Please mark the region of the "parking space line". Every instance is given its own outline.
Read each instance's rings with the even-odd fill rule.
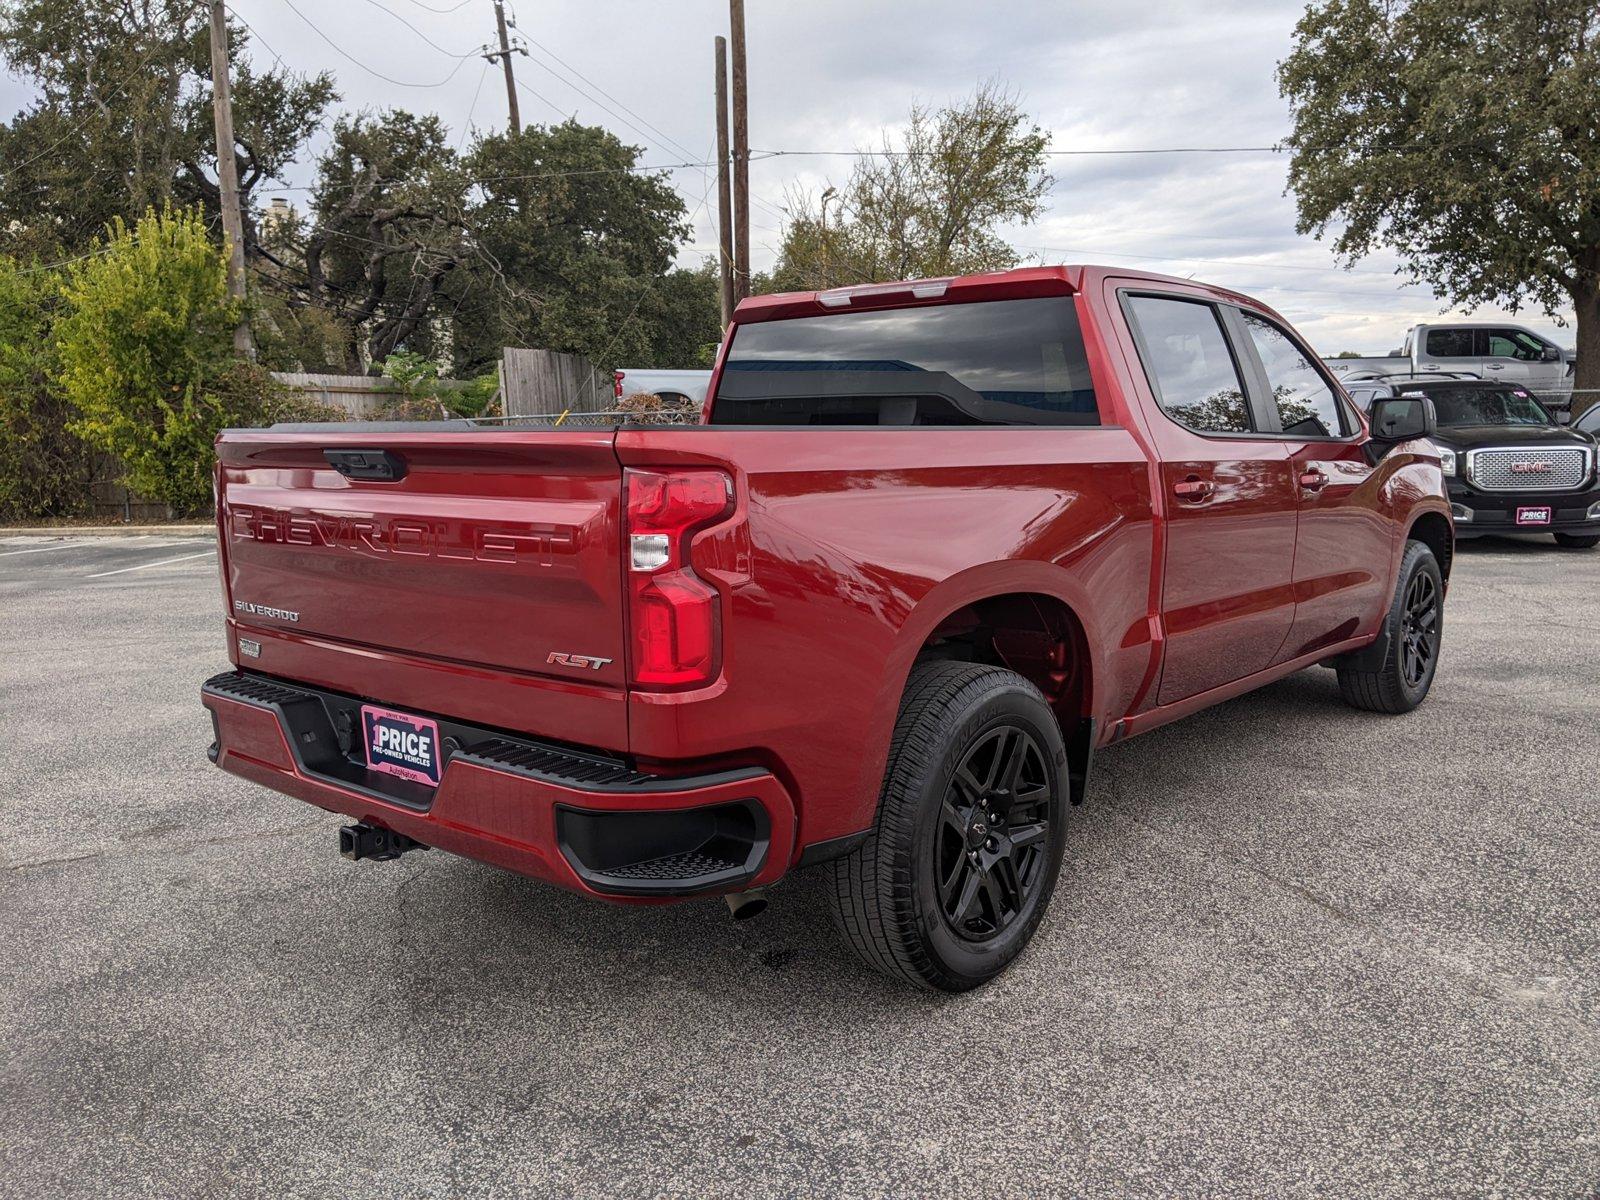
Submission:
[[[25,549],[0,551],[0,557],[4,557],[85,546],[89,543],[69,540],[46,546],[31,547]],[[142,539],[136,538],[123,539],[128,542],[134,542]],[[151,547],[139,547],[142,549]]]
[[[89,579],[108,577],[129,572],[188,561],[213,554],[213,550],[209,549],[198,553],[181,556],[90,575],[83,577]]]

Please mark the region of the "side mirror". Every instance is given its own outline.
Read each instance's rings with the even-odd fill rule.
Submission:
[[[1549,363],[1562,361],[1562,354],[1560,350],[1554,347],[1543,347],[1541,357],[1541,361]]]
[[[1434,402],[1426,397],[1404,396],[1378,399],[1370,409],[1370,422],[1373,439],[1388,442],[1398,442],[1434,435],[1437,431],[1437,417]]]

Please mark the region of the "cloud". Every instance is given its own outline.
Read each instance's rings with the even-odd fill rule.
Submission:
[[[1276,89],[1274,66],[1287,52],[1302,0],[1236,0],[1224,6],[1187,0],[804,0],[747,0],[752,146],[759,150],[850,150],[879,143],[883,129],[898,129],[914,100],[938,104],[967,95],[983,80],[995,76],[1017,89],[1059,150],[1273,145],[1288,131],[1288,112]],[[1391,259],[1376,256],[1342,272],[1324,245],[1297,233],[1282,155],[1257,154],[1055,157],[1049,213],[1033,227],[1006,231],[1012,242],[1043,261],[1097,261],[1206,279],[1258,296],[1284,313],[1325,351],[1385,352],[1399,343],[1408,324],[1437,317],[1442,308],[1425,289],[1399,287]],[[532,54],[515,59],[524,122],[577,118],[607,125],[656,164],[705,159],[713,149],[712,38],[727,28],[726,0],[628,0],[552,5],[513,0]],[[232,0],[229,8],[259,35],[253,54],[266,61],[278,54],[297,71],[333,70],[349,108],[403,107],[436,111],[456,130],[503,128],[507,101],[499,71],[473,55],[494,34],[491,8],[475,0],[446,15],[450,0],[294,0],[321,35],[281,0]],[[764,267],[779,243],[785,190],[847,176],[849,156],[772,157],[752,164],[754,254]],[[696,219],[683,259],[692,262],[716,245],[713,179],[709,168],[691,167],[670,174]],[[323,36],[369,67],[404,83],[448,82],[436,87],[402,87],[378,78],[341,55]],[[1521,320],[1571,345],[1572,333],[1526,313]],[[19,108],[26,92],[0,87],[0,98]],[[309,162],[285,183],[309,183]],[[591,83],[576,82],[552,52]]]

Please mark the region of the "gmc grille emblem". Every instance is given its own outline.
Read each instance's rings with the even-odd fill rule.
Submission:
[[[1527,461],[1525,462],[1513,462],[1508,469],[1513,473],[1520,474],[1544,474],[1552,472],[1553,468],[1552,464],[1546,461]]]

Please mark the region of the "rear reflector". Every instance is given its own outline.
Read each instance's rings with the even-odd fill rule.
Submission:
[[[723,517],[732,508],[732,480],[723,472],[706,468],[663,472],[629,469],[626,474],[627,514],[630,558],[629,583],[632,635],[631,673],[634,684],[652,691],[691,687],[711,681],[718,667],[719,599],[717,591],[693,572],[689,548],[694,534]]]

